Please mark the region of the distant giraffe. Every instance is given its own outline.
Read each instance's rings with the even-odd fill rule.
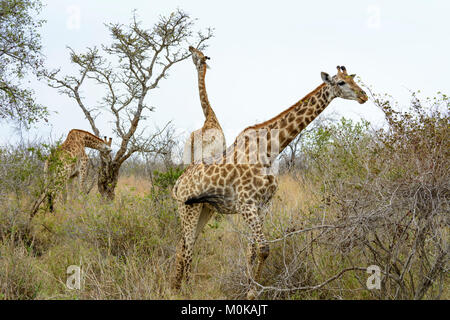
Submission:
[[[208,67],[206,60],[211,59],[204,55],[201,51],[190,46],[189,49],[192,54],[192,58],[193,62],[196,67],[198,76],[198,86],[201,105],[205,117],[205,121],[201,129],[192,132],[185,146],[184,159],[184,163],[192,163],[196,161],[202,161],[218,153],[222,153],[226,147],[225,136],[218,120],[209,102],[205,82],[206,71]]]
[[[321,72],[323,83],[309,94],[292,106],[275,117],[265,122],[245,129],[223,155],[216,156],[207,163],[196,163],[189,166],[176,182],[173,191],[173,196],[177,201],[182,230],[181,239],[177,247],[176,260],[176,271],[173,286],[179,288],[184,275],[189,279],[194,244],[199,234],[211,216],[211,211],[204,208],[202,204],[209,204],[222,213],[240,213],[252,232],[252,241],[249,245],[247,261],[250,277],[254,277],[255,282],[259,280],[263,264],[269,253],[269,247],[263,233],[264,212],[268,209],[271,200],[277,189],[277,178],[269,170],[281,151],[312,121],[325,109],[334,98],[338,97],[350,100],[355,100],[362,104],[368,100],[366,93],[353,81],[354,75],[348,75],[345,67],[337,66],[338,73],[331,78],[327,73]],[[246,296],[251,299],[256,296],[255,290],[251,289]],[[257,154],[260,145],[265,145],[264,152]],[[258,255],[258,262],[254,273],[252,267]],[[252,142],[252,137],[256,139]]]
[[[46,184],[48,189],[35,203],[32,210],[32,216],[36,213],[45,196],[47,195],[50,211],[53,211],[53,199],[58,190],[62,188],[64,201],[66,198],[68,185],[74,177],[78,177],[79,192],[84,192],[85,183],[88,166],[88,157],[85,152],[85,148],[92,148],[104,153],[111,151],[111,137],[108,142],[106,137],[102,139],[86,131],[77,129],[72,129],[69,133],[66,139],[57,149],[55,154],[49,156],[45,163],[44,170],[46,177]]]

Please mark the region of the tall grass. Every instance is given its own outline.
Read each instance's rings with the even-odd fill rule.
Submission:
[[[441,95],[431,106],[447,106],[443,113],[413,101],[413,110],[403,113],[395,112],[388,101],[375,97],[375,101],[386,114],[388,126],[385,130],[373,131],[367,123],[342,122],[319,127],[303,137],[301,167],[279,176],[279,188],[265,217],[264,231],[270,244],[270,254],[263,269],[262,278],[257,287],[262,299],[449,299],[448,257],[450,188],[448,99]],[[175,204],[170,195],[170,186],[180,171],[176,170],[155,175],[155,186],[143,175],[122,174],[114,202],[106,202],[94,191],[86,195],[71,194],[67,203],[58,200],[53,215],[43,206],[30,222],[28,209],[42,178],[42,159],[27,147],[0,151],[1,200],[0,205],[0,299],[229,299],[244,298],[249,287],[254,285],[246,276],[246,248],[250,234],[239,215],[218,216],[212,219],[199,237],[194,252],[191,282],[182,285],[181,291],[173,291],[170,287],[174,265],[175,248],[180,236],[180,227]],[[71,290],[66,286],[67,268],[73,264],[82,268],[81,290]],[[366,283],[369,275],[366,270],[369,265],[377,265],[381,271],[381,289],[368,289]]]

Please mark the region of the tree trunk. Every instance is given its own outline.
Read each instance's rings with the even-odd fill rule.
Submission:
[[[112,161],[111,154],[101,155],[101,162],[99,170],[98,179],[98,190],[101,195],[105,199],[112,201],[115,197],[115,189],[117,185],[119,173],[120,165],[119,165]]]

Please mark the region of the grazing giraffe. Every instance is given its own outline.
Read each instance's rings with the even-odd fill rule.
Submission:
[[[263,224],[265,212],[269,207],[270,201],[277,189],[277,180],[274,174],[268,170],[285,147],[337,97],[350,100],[355,100],[362,104],[368,100],[366,93],[354,82],[354,75],[348,75],[345,67],[337,66],[338,73],[332,77],[326,73],[321,73],[323,83],[298,102],[275,117],[265,122],[247,128],[239,134],[234,143],[221,155],[216,156],[208,163],[191,164],[175,183],[173,195],[177,202],[182,228],[182,237],[177,247],[175,276],[173,286],[179,288],[184,275],[188,281],[194,244],[200,232],[210,217],[211,211],[198,209],[205,203],[212,206],[222,213],[240,213],[253,234],[248,250],[247,263],[250,278],[254,276],[255,281],[259,280],[263,264],[269,253],[269,247],[263,233]],[[256,296],[254,287],[246,294],[250,300]],[[255,273],[252,267],[258,255]],[[263,146],[263,153],[256,150]]]
[[[111,151],[111,147],[112,137],[107,142],[107,138],[102,139],[86,131],[77,129],[72,129],[69,133],[66,139],[57,149],[55,154],[49,156],[45,163],[44,170],[46,177],[46,184],[48,189],[35,203],[33,207],[31,217],[35,214],[46,195],[47,196],[50,211],[53,212],[53,198],[60,187],[63,189],[63,199],[66,200],[67,194],[67,188],[72,179],[78,176],[79,191],[83,193],[88,166],[88,157],[85,152],[84,147],[95,149],[103,153]]]
[[[209,102],[205,84],[206,69],[209,68],[205,61],[211,58],[204,55],[201,51],[191,46],[188,48],[192,54],[192,58],[193,62],[196,67],[198,76],[198,84],[200,100],[205,119],[203,127],[191,133],[189,138],[185,145],[184,160],[185,163],[192,163],[202,161],[218,153],[223,153],[226,147],[225,136],[218,120]]]

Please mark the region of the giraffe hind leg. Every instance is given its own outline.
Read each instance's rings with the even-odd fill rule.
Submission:
[[[182,280],[184,273],[185,266],[184,262],[185,248],[184,236],[182,236],[178,243],[176,250],[175,274],[175,276],[172,284],[172,288],[176,290],[180,288]]]
[[[178,203],[178,210],[182,227],[182,238],[177,246],[175,275],[172,287],[176,289],[180,288],[184,276],[187,283],[189,280],[190,271],[194,244],[195,243],[198,223],[202,210],[202,204],[186,205],[182,203]]]

